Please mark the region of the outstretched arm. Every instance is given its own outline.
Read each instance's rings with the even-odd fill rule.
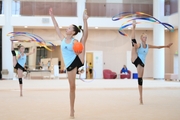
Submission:
[[[27,56],[35,53],[35,49],[33,49],[33,51],[25,54],[27,55]]]
[[[63,40],[64,38],[64,36],[60,31],[57,21],[55,19],[55,17],[54,17],[52,8],[50,8],[49,11],[49,13],[53,22],[55,29],[60,39]]]
[[[162,48],[170,48],[173,43],[170,43],[170,44],[163,46],[159,46],[149,45],[149,48],[161,49]]]
[[[133,40],[133,39],[135,39],[135,28],[136,28],[136,21],[135,20],[133,20],[133,23],[132,23],[133,27],[132,27],[131,39]],[[137,44],[137,43],[133,43],[135,48],[139,48],[140,47],[140,44]],[[133,42],[133,41],[132,41]]]
[[[87,10],[84,10],[83,16],[84,28],[83,37],[82,35],[81,41],[84,45],[85,44],[88,36],[88,25],[87,21],[89,16],[87,14]]]

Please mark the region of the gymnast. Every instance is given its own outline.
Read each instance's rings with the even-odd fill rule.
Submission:
[[[23,83],[22,79],[23,75],[23,71],[26,71],[24,67],[25,67],[26,59],[27,56],[32,54],[35,53],[35,49],[33,49],[33,51],[28,53],[24,53],[25,49],[23,45],[19,44],[18,47],[18,51],[19,55],[18,53],[17,57],[13,46],[13,41],[11,41],[11,50],[13,57],[13,66],[17,71],[19,82],[20,90],[20,94],[21,98],[23,96],[22,91]]]
[[[81,29],[81,26],[77,27],[76,25],[70,25],[66,30],[66,36],[63,35],[60,30],[53,14],[53,11],[51,7],[49,10],[49,13],[51,17],[56,31],[61,41],[61,48],[62,54],[66,68],[68,76],[68,78],[70,89],[70,118],[74,119],[74,110],[75,94],[76,84],[75,86],[76,72],[77,74],[81,71],[84,71],[78,69],[84,65],[85,48],[85,44],[87,40],[88,34],[88,22],[87,24],[88,17],[86,9],[83,14],[83,16],[84,30]],[[83,35],[80,41],[83,44],[84,48],[82,52],[77,52],[75,53],[72,48],[73,48],[74,41],[75,42],[79,41],[75,39],[74,40],[74,36],[80,32],[82,31],[83,33]]]
[[[136,22],[137,21],[133,20],[133,24],[131,25],[133,25],[131,37],[132,41],[132,49],[131,60],[133,64],[134,64],[137,69],[138,75],[138,86],[140,97],[140,104],[143,104],[142,90],[144,89],[142,88],[143,82],[143,76],[145,64],[146,55],[147,55],[149,49],[151,48],[155,48],[159,49],[164,48],[170,48],[172,44],[171,42],[170,44],[163,46],[158,46],[150,45],[146,43],[147,39],[147,34],[143,33],[140,37],[141,41],[141,43],[137,43],[136,39],[135,38],[135,34]]]

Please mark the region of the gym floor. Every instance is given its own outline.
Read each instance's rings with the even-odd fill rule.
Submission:
[[[75,108],[75,119],[78,120],[180,120],[180,82],[170,81],[156,80],[144,80],[144,89],[143,93],[144,97],[144,105],[139,105],[139,97],[136,80],[117,80],[98,80],[96,79],[91,82],[84,82],[80,80],[77,80],[77,86]],[[69,120],[69,88],[68,81],[65,79],[61,80],[24,80],[23,97],[19,97],[19,90],[18,81],[14,80],[0,80],[0,120]]]

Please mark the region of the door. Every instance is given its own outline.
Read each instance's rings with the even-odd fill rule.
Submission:
[[[174,74],[178,74],[178,55],[176,53],[174,56]]]
[[[92,78],[95,79],[102,79],[103,77],[103,52],[101,51],[87,51],[86,54],[86,60],[87,64],[86,65],[88,69],[89,67],[89,63],[92,62],[92,68],[93,66],[92,73]],[[87,78],[91,77],[89,76],[85,77]],[[87,76],[89,74],[88,72]]]

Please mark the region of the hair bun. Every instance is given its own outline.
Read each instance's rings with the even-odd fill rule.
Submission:
[[[20,48],[24,45],[19,44],[17,47]]]
[[[82,32],[81,31],[83,32],[83,30],[81,25],[78,27],[80,31],[78,32]]]
[[[81,24],[79,27],[80,31],[82,28]]]
[[[83,31],[82,30],[82,26],[80,25],[77,27],[79,28],[79,32]]]

